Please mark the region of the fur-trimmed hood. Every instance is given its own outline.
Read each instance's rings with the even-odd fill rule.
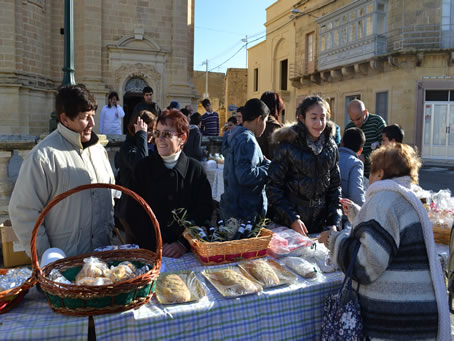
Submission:
[[[305,136],[307,133],[307,128],[302,122],[298,121],[293,121],[295,122],[290,122],[283,125],[283,127],[275,130],[272,135],[272,143],[277,144],[282,142],[293,143],[296,139],[299,134],[299,131],[302,131]],[[333,139],[336,133],[336,128],[334,122],[328,121],[325,129],[322,133],[327,137],[331,136]]]

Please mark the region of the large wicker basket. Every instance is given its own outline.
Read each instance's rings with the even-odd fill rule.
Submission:
[[[258,258],[266,256],[268,246],[272,238],[273,232],[263,227],[258,237],[222,242],[204,242],[192,237],[191,233],[186,229],[183,234],[191,246],[193,252],[203,265],[215,265],[236,262],[241,260]]]
[[[46,295],[50,306],[55,311],[66,315],[81,316],[96,315],[123,311],[138,307],[149,301],[154,292],[157,278],[161,267],[162,249],[162,242],[159,224],[153,212],[145,200],[134,192],[121,186],[109,184],[90,184],[77,187],[59,195],[49,202],[40,215],[37,220],[32,233],[31,244],[32,263],[34,274],[42,289]],[[93,188],[101,188],[119,190],[135,199],[146,211],[153,223],[155,230],[157,252],[143,249],[106,251],[64,258],[48,265],[41,269],[38,262],[36,247],[36,242],[38,230],[49,210],[59,202],[74,193]],[[69,278],[76,275],[84,263],[83,259],[90,256],[94,256],[109,264],[115,264],[125,260],[133,262],[137,265],[146,264],[152,269],[142,275],[123,281],[108,285],[97,286],[75,285],[57,283],[47,278],[52,269],[57,269]]]
[[[0,292],[0,314],[6,313],[17,305],[17,304],[21,302],[23,298],[28,291],[36,282],[34,275],[27,280],[20,286],[15,288]],[[5,275],[10,269],[0,269],[0,275]]]

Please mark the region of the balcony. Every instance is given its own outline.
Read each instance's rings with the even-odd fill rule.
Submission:
[[[387,38],[383,35],[373,35],[345,45],[320,52],[318,59],[318,67],[317,69],[321,71],[335,68],[350,64],[353,64],[373,58],[387,53]]]

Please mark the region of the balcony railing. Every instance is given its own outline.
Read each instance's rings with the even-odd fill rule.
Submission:
[[[411,25],[379,35],[371,35],[355,41],[329,49],[319,53],[316,63],[315,69],[319,71],[327,70],[362,62],[374,58],[400,52],[410,51],[421,52],[433,50],[448,49],[454,49],[454,25]],[[306,75],[307,67],[294,68]]]

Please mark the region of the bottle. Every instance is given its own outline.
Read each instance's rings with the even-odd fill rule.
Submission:
[[[239,228],[235,235],[234,236],[233,240],[237,240],[240,239],[241,235],[244,233],[246,226],[244,223],[242,223]]]
[[[212,242],[213,241],[215,240],[216,236],[215,237],[216,228],[214,226],[210,226],[208,230],[208,240]]]
[[[246,225],[245,228],[244,232],[240,238],[240,239],[243,238],[249,238],[249,236],[252,230],[253,226],[250,220],[248,220]]]
[[[197,232],[200,239],[204,241],[208,241],[208,239],[207,235],[205,231],[202,227],[198,227],[196,230],[196,232]]]

